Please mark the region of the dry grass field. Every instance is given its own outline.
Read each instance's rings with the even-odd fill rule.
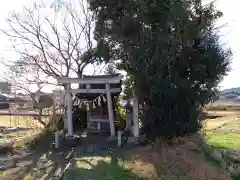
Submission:
[[[211,160],[212,160],[219,165],[224,169],[231,173],[232,179],[236,180],[240,180],[240,106],[225,106],[215,106],[205,109],[204,119],[203,124],[204,136],[206,143],[209,147],[208,150],[208,154]]]
[[[30,116],[14,116],[0,115],[0,127],[39,127],[42,125],[38,123],[39,122],[32,117]]]
[[[205,121],[203,121],[204,128],[206,132],[207,138],[207,142],[211,144],[212,145],[221,146],[222,148],[239,149],[240,149],[240,106],[232,107],[234,106],[218,106],[216,107],[212,107],[206,110],[207,115]]]
[[[0,143],[5,143],[5,141],[18,141],[28,137],[30,137],[35,134],[40,132],[43,127],[37,120],[30,116],[12,116],[0,115]]]
[[[208,108],[207,107],[207,111],[240,111],[240,105],[218,105],[216,106],[212,106]]]

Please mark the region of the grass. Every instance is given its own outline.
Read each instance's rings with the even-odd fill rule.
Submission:
[[[204,122],[205,138],[206,145],[205,148],[205,157],[212,163],[228,171],[231,175],[233,180],[240,180],[240,170],[239,165],[234,158],[236,157],[231,153],[238,152],[233,150],[240,150],[240,133],[238,133],[238,129],[240,126],[240,106],[218,106],[209,108],[207,113],[208,115]]]
[[[212,131],[213,132],[208,132],[206,136],[206,140],[207,144],[211,145],[215,147],[218,147],[222,149],[227,149],[231,150],[232,149],[239,149],[240,147],[240,134],[236,133],[228,133]]]
[[[67,171],[65,175],[64,179],[81,180],[89,179],[96,180],[102,179],[107,180],[160,180],[183,180],[222,179],[230,179],[228,174],[225,173],[206,161],[205,156],[192,150],[194,149],[199,150],[198,144],[185,144],[181,146],[179,144],[173,145],[162,146],[158,143],[154,143],[153,146],[142,147],[131,150],[125,150],[121,153],[117,152],[99,155],[85,156],[75,158],[76,167]]]
[[[214,131],[209,131],[206,135],[205,139],[206,141],[207,146],[205,147],[206,153],[205,151],[205,155],[210,162],[218,166],[219,166],[227,171],[232,175],[232,179],[235,180],[240,180],[240,172],[239,165],[234,159],[230,153],[234,150],[239,150],[240,148],[240,134],[236,133],[226,133]]]
[[[240,180],[240,172],[239,165],[237,164],[235,164],[235,162],[225,149],[225,151],[220,150],[219,147],[215,146],[206,146],[204,149],[204,154],[206,158],[209,162],[215,166],[223,169],[231,175],[231,179],[234,180]]]
[[[71,170],[67,173],[65,178],[63,179],[68,179],[68,177],[71,177],[71,179],[76,180],[85,179],[89,177],[89,178],[94,179],[114,180],[139,180],[144,179],[139,177],[128,169],[126,169],[118,165],[113,165],[110,163],[103,161],[102,161],[91,170],[87,170],[83,168],[76,170]]]
[[[114,180],[146,180],[151,178],[147,177],[142,177],[137,174],[131,169],[132,163],[130,160],[125,160],[121,157],[111,156],[113,155],[106,155],[108,156],[103,156],[85,157],[77,158],[75,159],[76,163],[76,168],[71,170],[67,171],[64,177],[66,180],[70,178],[73,180],[79,180],[84,179],[84,180],[88,178],[95,180],[95,179]],[[143,166],[144,167],[148,169],[147,165]]]
[[[32,116],[14,116],[0,115],[0,127],[38,127],[36,126],[40,127],[42,125],[36,121]]]
[[[208,111],[239,111],[240,110],[240,106],[238,105],[219,105],[215,106],[212,106],[207,108]]]
[[[85,157],[77,158],[76,160],[77,168],[68,171],[66,179],[70,177],[73,179],[80,180],[89,177],[93,179],[119,180],[130,179],[149,179],[153,180],[156,179],[169,180],[174,179],[178,180],[183,179],[229,179],[240,180],[240,177],[235,169],[231,171],[232,165],[232,160],[227,156],[228,154],[218,154],[223,148],[225,153],[231,150],[240,148],[240,134],[231,132],[225,133],[216,130],[225,126],[232,127],[236,127],[240,124],[239,120],[240,114],[235,110],[240,110],[240,106],[238,107],[218,107],[219,114],[212,114],[205,122],[206,134],[205,138],[206,142],[206,147],[208,151],[201,156],[202,153],[199,153],[199,156],[193,152],[198,152],[200,148],[195,148],[196,151],[188,150],[184,144],[184,148],[180,148],[179,145],[175,147],[167,147],[166,152],[152,158],[147,157],[148,161],[152,161],[149,163],[138,163],[140,159],[125,158],[118,156],[117,160],[110,155],[97,157]],[[156,177],[143,176],[140,172],[139,167],[145,170],[145,174],[152,174],[148,172],[155,172]],[[222,167],[231,173],[231,177],[224,171],[218,170]],[[151,154],[156,154],[156,149],[150,151]],[[130,152],[133,154],[138,154],[135,152]],[[137,162],[133,166],[133,161]],[[230,113],[226,111],[230,109]],[[217,110],[213,108],[212,110]]]
[[[143,153],[137,158],[129,158],[130,156],[134,156],[139,153],[134,151],[128,152],[128,157],[118,154],[117,157],[109,154],[104,156],[80,157],[75,159],[76,163],[76,168],[66,171],[65,179],[79,180],[83,179],[84,180],[88,178],[95,180],[101,179],[108,180],[123,180],[127,179],[142,180],[142,179],[149,180],[161,179],[162,180],[180,180],[182,179],[187,180],[193,179],[197,180],[204,179],[231,179],[228,174],[226,175],[224,171],[219,170],[220,166],[215,167],[216,164],[223,165],[224,161],[220,163],[210,156],[206,157],[214,161],[214,165],[206,160],[204,156],[194,154],[190,146],[191,151],[185,146],[179,149],[179,145],[176,147],[167,147],[166,153],[161,153],[161,147],[159,150],[153,149],[148,152]],[[229,116],[227,118],[220,116],[210,120],[206,123],[207,127],[207,133],[206,140],[207,144],[213,146],[218,149],[231,149],[240,147],[240,134],[234,133],[225,133],[214,131],[217,129],[230,123],[235,124],[235,119]],[[196,147],[196,151],[198,151],[199,147]]]
[[[3,144],[7,141],[11,141],[12,143],[12,150],[17,150],[23,148],[27,146],[34,148],[35,144],[35,140],[36,142],[42,134],[43,126],[36,120],[31,116],[14,116],[0,115],[0,140]],[[9,128],[14,128],[12,129]]]
[[[240,126],[240,114],[238,111],[234,111],[231,109],[236,109],[240,108],[240,106],[233,106],[235,107],[229,106],[231,107],[225,106],[215,106],[217,107],[212,107],[210,108],[214,108],[215,112],[209,112],[209,111],[205,113],[205,121],[203,121],[203,125],[206,136],[205,137],[207,144],[224,149],[230,149],[228,150],[235,149],[239,149],[240,147],[240,133],[232,132],[228,131],[231,130],[237,130]],[[222,108],[227,108],[227,112],[223,111],[222,112]]]
[[[225,126],[232,124],[235,124],[236,123],[236,119],[235,119],[231,117],[220,117],[216,119],[209,119],[205,121],[204,122],[204,126],[205,130],[209,131],[213,131]]]

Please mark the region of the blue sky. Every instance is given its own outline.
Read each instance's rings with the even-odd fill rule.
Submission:
[[[228,76],[224,78],[223,82],[220,84],[221,88],[240,87],[240,81],[237,81],[238,76],[240,79],[240,61],[237,60],[240,58],[240,36],[238,32],[240,29],[240,21],[237,17],[240,5],[240,0],[217,0],[216,5],[218,9],[222,11],[224,15],[222,19],[217,24],[222,25],[227,24],[223,29],[222,27],[220,34],[221,40],[226,46],[231,48],[234,54],[232,64],[232,71],[228,75]],[[8,14],[8,12],[14,9],[20,11],[21,11],[21,7],[25,4],[32,2],[32,0],[8,0],[2,2],[0,9],[0,28],[6,27],[5,18]],[[7,38],[0,36],[0,57],[4,59],[4,61],[12,61],[18,58],[18,55],[11,51],[10,45]],[[3,76],[3,73],[6,68],[3,67],[3,65],[0,65],[0,76]]]

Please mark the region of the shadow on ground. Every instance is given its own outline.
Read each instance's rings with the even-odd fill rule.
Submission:
[[[106,146],[105,141],[100,142],[99,135],[97,141],[87,141],[85,145],[83,143],[79,148],[79,153],[75,153],[73,167],[66,172],[63,178],[65,180],[149,180],[194,180],[230,180],[231,178],[228,173],[225,172],[218,167],[207,161],[206,156],[202,151],[202,139],[197,135],[192,135],[192,136],[181,138],[177,138],[170,143],[166,144],[161,141],[158,141],[151,145],[140,147],[135,146],[129,149],[123,149],[104,147]],[[53,179],[57,172],[63,170],[68,162],[65,158],[66,154],[69,150],[58,152],[52,152],[50,146],[52,139],[50,138],[44,138],[44,142],[39,142],[34,154],[21,159],[18,161],[23,163],[21,168],[18,172],[12,173],[11,179],[24,179],[23,177],[29,180],[46,179],[46,180]],[[86,145],[86,149],[82,147]],[[92,145],[94,145],[94,151]]]
[[[149,175],[144,174],[143,171],[140,173],[136,172],[136,167],[132,166],[134,159],[132,159],[133,152],[140,148],[136,146],[126,146],[123,148],[117,148],[117,140],[109,141],[108,136],[90,135],[87,139],[82,142],[81,146],[75,148],[75,152],[74,157],[72,161],[73,167],[67,171],[62,179],[67,180],[71,179],[72,180],[140,180],[145,179],[145,180],[149,179],[150,180]],[[147,166],[142,166],[142,170],[144,170],[143,168]]]
[[[52,141],[52,137],[48,136],[39,141],[36,146],[34,151],[35,152],[30,155],[21,157],[16,154],[11,158],[14,159],[15,166],[12,167],[3,172],[3,174],[0,178],[2,180],[20,180],[24,179],[31,180],[43,179],[48,180],[60,174],[63,170],[68,162],[65,158],[67,154],[69,151],[69,149],[62,149],[61,151],[57,152],[52,150],[51,145]]]
[[[229,174],[225,172],[218,166],[213,165],[211,162],[207,161],[206,157],[202,151],[202,145],[199,139],[198,135],[189,137],[179,138],[170,144],[160,143],[157,142],[152,145],[125,150],[119,150],[111,152],[99,153],[77,156],[75,159],[75,167],[69,170],[65,173],[64,180],[127,180],[143,180],[183,180],[230,180],[231,178]]]
[[[141,177],[135,173],[130,169],[127,169],[124,165],[124,160],[119,158],[119,157],[111,155],[112,156],[102,157],[90,157],[92,158],[86,160],[82,159],[77,160],[77,167],[66,172],[65,176],[62,178],[65,180],[71,179],[72,180],[101,180],[99,179],[106,180],[143,180],[143,179],[147,180],[148,178]]]

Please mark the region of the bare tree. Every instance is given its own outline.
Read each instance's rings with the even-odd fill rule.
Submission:
[[[46,126],[47,124],[43,121],[42,120],[42,115],[43,109],[53,107],[55,107],[53,101],[53,97],[47,94],[41,93],[41,89],[47,84],[48,86],[50,83],[44,75],[40,75],[39,70],[39,69],[36,65],[32,64],[27,64],[26,61],[22,60],[18,60],[16,61],[10,65],[4,65],[8,66],[9,70],[4,77],[4,80],[11,84],[11,85],[15,90],[15,91],[19,90],[22,92],[26,93],[31,97],[32,103],[33,108],[39,110],[39,116],[38,120],[42,125]]]
[[[20,13],[18,12],[12,12],[7,19],[8,28],[0,30],[11,40],[13,49],[18,52],[22,59],[22,64],[31,65],[38,68],[39,74],[43,74],[47,77],[68,77],[70,76],[81,77],[86,66],[90,64],[93,64],[95,59],[91,57],[95,50],[93,40],[93,26],[94,24],[93,15],[88,8],[88,4],[85,0],[65,1],[56,0],[50,3],[49,1],[37,3],[34,3],[32,7],[24,7],[24,11]]]
[[[12,43],[12,49],[20,55],[20,60],[14,61],[11,63],[3,63],[10,68],[5,78],[14,87],[28,93],[32,99],[34,104],[39,110],[39,122],[46,126],[46,124],[41,120],[42,110],[46,104],[38,101],[40,100],[47,99],[47,103],[53,100],[45,95],[40,95],[40,92],[43,87],[50,84],[55,85],[53,79],[57,77],[68,77],[72,76],[77,77],[82,77],[84,70],[88,65],[92,64],[94,65],[96,59],[93,58],[96,52],[96,48],[93,39],[94,21],[93,16],[88,7],[88,3],[84,0],[67,1],[61,0],[47,0],[32,4],[32,6],[24,7],[22,12],[17,12],[15,11],[9,14],[7,21],[8,27],[0,30]]]
[[[14,89],[23,91],[25,93],[31,94],[35,92],[37,88],[37,90],[41,90],[44,85],[48,83],[46,76],[42,76],[41,77],[39,68],[35,65],[27,62],[27,61],[22,59],[18,60],[13,62],[14,63],[6,64],[4,62],[5,67],[9,68],[8,69],[8,71],[6,72],[4,77],[5,81],[9,82]]]
[[[14,62],[11,66],[8,66],[9,70],[6,76],[5,77],[5,81],[6,81],[12,85],[15,89],[15,90],[19,90],[23,91],[29,95],[31,97],[33,109],[35,109],[39,112],[37,121],[38,120],[44,127],[49,126],[54,126],[58,122],[59,118],[56,118],[56,112],[59,108],[63,108],[61,106],[57,106],[54,101],[54,98],[52,94],[47,94],[41,91],[44,86],[48,84],[48,86],[52,83],[47,80],[47,78],[44,79],[44,76],[39,74],[39,70],[37,66],[30,64],[26,64],[25,61],[19,60]],[[42,117],[44,110],[52,110],[52,116],[49,121],[47,123],[42,120]],[[37,86],[34,89],[33,86]],[[55,86],[55,84],[52,84],[53,85]]]

